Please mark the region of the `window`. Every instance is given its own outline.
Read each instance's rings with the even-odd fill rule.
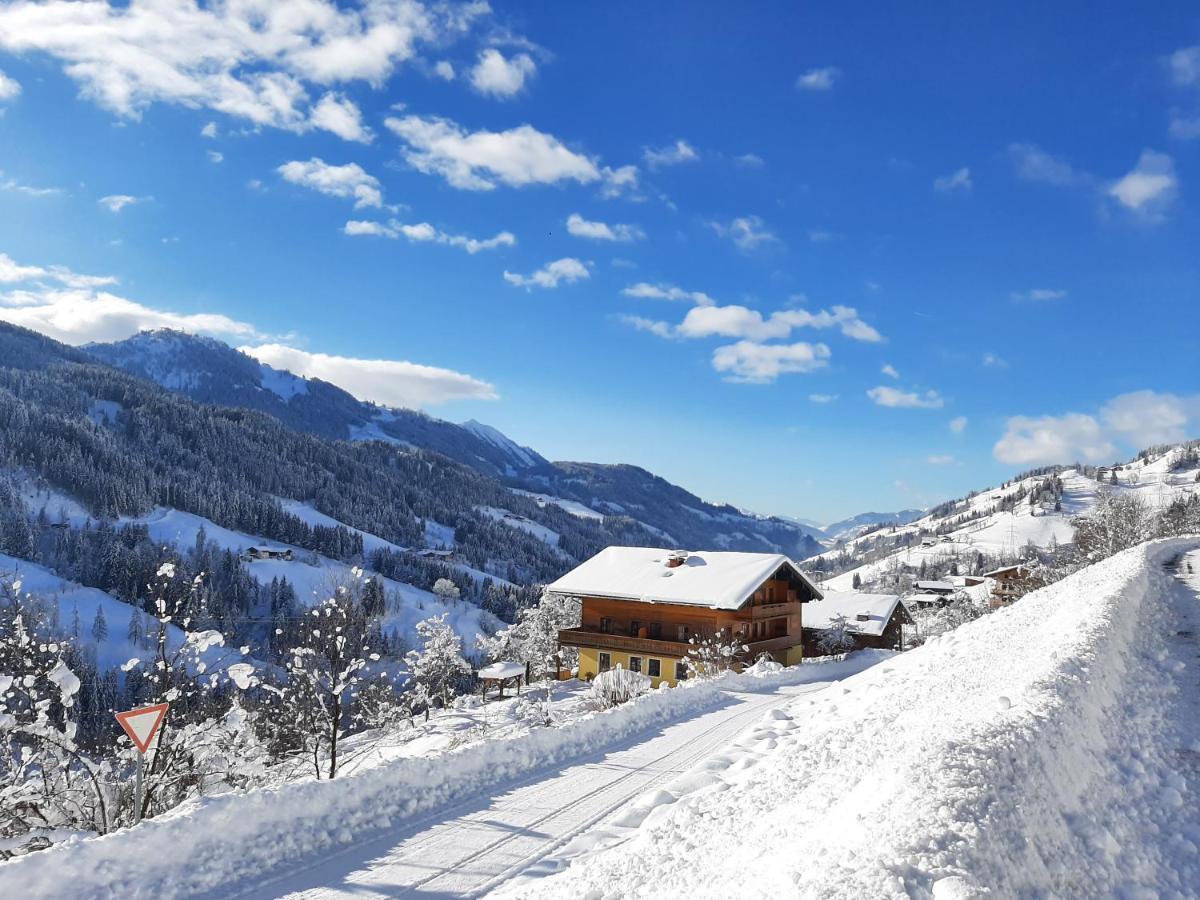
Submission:
[[[681,661],[675,663],[675,677],[677,681],[682,681],[687,679],[687,665]]]
[[[647,662],[647,674],[653,678],[658,678],[661,674],[661,660],[651,658]]]
[[[600,621],[600,627],[602,632],[607,633],[613,633],[613,620],[608,617],[602,617]]]
[[[608,671],[611,667],[611,655],[606,652],[600,652],[599,654],[598,667],[600,672]]]
[[[630,656],[629,661],[629,668],[631,672],[641,673],[642,669],[642,658],[638,656]]]
[[[632,637],[638,637],[642,624],[636,620],[630,622],[629,635]]]
[[[687,625],[677,625],[677,638],[679,642],[687,642],[690,637],[690,631]]]
[[[652,639],[661,639],[662,635],[662,623],[651,623],[649,627],[649,637]]]

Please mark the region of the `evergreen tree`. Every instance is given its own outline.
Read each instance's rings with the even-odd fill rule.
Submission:
[[[92,626],[92,633],[94,640],[98,643],[104,642],[108,635],[108,629],[103,607],[103,603],[98,605],[96,614]]]

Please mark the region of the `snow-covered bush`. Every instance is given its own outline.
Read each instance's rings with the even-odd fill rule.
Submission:
[[[600,708],[609,708],[629,701],[650,690],[651,680],[649,676],[628,670],[619,665],[614,668],[597,674],[591,683],[590,696]]]
[[[472,672],[471,666],[462,656],[461,638],[446,621],[446,613],[418,622],[416,629],[422,641],[422,647],[407,654],[406,661],[415,684],[414,690],[424,702],[427,716],[429,707],[436,699],[443,708],[447,708],[457,693],[460,682],[469,677]]]
[[[845,615],[837,614],[831,618],[828,626],[821,631],[817,646],[822,653],[828,655],[837,655],[849,652],[856,647],[856,637],[859,631],[858,627],[849,621]]]
[[[716,677],[731,669],[739,660],[741,655],[748,652],[748,647],[735,638],[728,630],[722,629],[714,634],[700,638],[692,637],[685,661],[689,678],[707,678]]]

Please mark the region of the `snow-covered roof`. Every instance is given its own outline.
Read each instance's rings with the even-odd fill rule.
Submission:
[[[953,584],[945,581],[933,581],[919,580],[914,582],[914,587],[921,591],[933,592],[942,591],[953,591],[955,587]]]
[[[851,591],[847,592],[827,592],[824,599],[804,605],[801,626],[806,629],[824,629],[829,627],[838,615],[844,616],[857,633],[880,637],[900,602],[900,596],[892,594],[870,594]],[[865,622],[857,619],[860,614],[867,614],[868,618]]]
[[[496,680],[507,679],[524,676],[526,672],[525,666],[519,662],[507,661],[499,661],[479,669],[477,674],[480,679]]]
[[[911,603],[920,604],[924,603],[933,604],[946,604],[951,602],[951,598],[939,593],[917,593],[904,598],[906,603]]]
[[[548,591],[578,596],[610,598],[653,603],[681,604],[720,609],[739,609],[763,583],[782,567],[788,567],[811,588],[817,598],[822,596],[821,592],[784,554],[706,551],[692,553],[677,567],[668,567],[667,560],[675,551],[652,548],[610,546],[546,587]]]
[[[985,573],[983,577],[993,577],[1010,572],[1017,571],[1018,573],[1028,567],[1023,564],[1005,566]]]

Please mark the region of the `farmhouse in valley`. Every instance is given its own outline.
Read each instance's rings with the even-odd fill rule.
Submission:
[[[984,578],[992,580],[992,594],[991,599],[993,607],[1005,605],[1020,597],[1026,592],[1025,581],[1029,575],[1029,568],[1023,564],[1017,564],[1003,567],[984,573]]]
[[[840,617],[844,617],[845,632],[853,638],[854,649],[873,648],[903,650],[903,625],[913,625],[913,620],[898,594],[874,594],[851,592],[827,592],[824,598],[809,604],[805,609],[803,640],[805,655],[824,655],[818,646],[825,630],[835,626]]]
[[[783,664],[796,664],[802,657],[801,606],[824,596],[786,555],[739,552],[684,552],[650,548],[613,546],[607,548],[548,586],[547,591],[577,598],[582,604],[582,625],[558,632],[560,645],[580,648],[579,677],[587,679],[616,665],[648,675],[653,687],[665,682],[672,685],[686,676],[685,661],[692,638],[701,640],[723,631],[748,648],[739,662],[750,662],[765,652]]]

